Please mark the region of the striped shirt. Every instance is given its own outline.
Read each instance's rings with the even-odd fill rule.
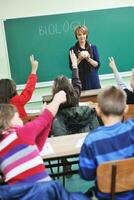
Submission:
[[[15,127],[10,130],[6,132],[4,132],[2,140],[0,142],[0,167],[3,174],[6,182],[10,184],[22,183],[27,182],[32,182],[32,183],[41,181],[50,180],[50,178],[47,173],[42,159],[39,153],[39,152],[42,148],[48,136],[50,130],[51,124],[51,122],[53,118],[52,114],[47,110],[45,110],[39,117],[31,122],[28,123],[22,127]]]
[[[134,119],[130,119],[122,123],[120,122],[110,126],[102,126],[98,128],[91,133],[87,135],[81,149],[80,156],[80,174],[83,179],[88,180],[95,180],[96,178],[96,172],[97,166],[104,162],[110,161],[113,160],[119,160],[132,157],[134,156]],[[131,192],[128,192],[117,194],[116,199],[117,200],[119,199],[122,200],[134,199],[134,191],[129,191]],[[109,197],[106,194],[98,192],[98,197],[103,199]]]

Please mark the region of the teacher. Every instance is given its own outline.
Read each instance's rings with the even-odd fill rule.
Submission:
[[[74,33],[77,40],[76,44],[72,47],[69,49],[72,50],[72,48],[77,57],[78,68],[79,70],[79,75],[81,82],[82,86],[82,90],[84,90],[97,89],[101,87],[100,84],[98,73],[98,70],[100,66],[99,56],[97,48],[95,45],[91,44],[87,41],[88,35],[88,30],[86,26],[83,25],[81,26],[76,27]],[[72,70],[72,66],[70,56],[69,57],[69,65],[71,70]]]

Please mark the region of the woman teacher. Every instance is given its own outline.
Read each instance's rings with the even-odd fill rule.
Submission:
[[[82,25],[77,27],[76,28],[74,32],[75,36],[77,40],[76,44],[72,47],[69,49],[72,50],[72,48],[77,57],[77,61],[79,70],[79,75],[82,85],[82,90],[84,90],[97,89],[101,87],[100,84],[100,82],[98,74],[98,70],[100,66],[99,56],[97,48],[95,45],[91,44],[87,41],[88,34],[88,30],[86,26]],[[71,64],[72,65],[70,57],[69,58],[69,64],[71,70],[72,68]]]

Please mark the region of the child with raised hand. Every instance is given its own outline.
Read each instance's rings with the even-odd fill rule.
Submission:
[[[46,181],[51,180],[46,170],[42,159],[39,153],[41,151],[50,131],[52,121],[61,103],[66,102],[66,93],[63,91],[59,91],[61,92],[56,93],[51,103],[45,106],[45,108],[41,115],[31,122],[29,122],[24,125],[16,109],[13,105],[9,104],[0,104],[0,157],[1,161],[0,164],[0,168],[4,176],[5,182],[9,184],[28,183],[32,183],[42,181]]]
[[[10,103],[16,106],[16,107],[21,118],[23,118],[27,117],[27,114],[24,107],[26,103],[30,100],[32,95],[35,88],[35,86],[37,81],[37,77],[36,73],[38,68],[38,62],[39,61],[35,60],[34,55],[31,55],[30,58],[31,65],[32,69],[31,70],[31,74],[29,76],[25,87],[19,95],[17,92],[16,85],[14,81],[10,79],[1,79],[0,82],[0,103]]]
[[[127,96],[127,104],[134,104],[134,72],[132,69],[132,76],[131,74],[130,84],[132,88],[132,91],[127,88],[127,86],[120,75],[120,74],[116,65],[115,61],[113,57],[109,57],[109,66],[112,70],[112,71],[114,74],[115,79],[117,83],[118,87],[124,90]]]
[[[81,92],[81,82],[79,77],[79,73],[77,61],[77,58],[74,52],[74,50],[70,50],[70,57],[72,65],[72,82],[70,82],[68,78],[65,76],[61,75],[57,77],[54,81],[53,88],[53,92],[52,90],[53,95],[57,92],[61,90],[65,91],[67,95],[67,101],[63,104],[61,104],[57,114],[53,122],[52,129],[52,135],[56,136],[72,134],[77,133],[86,132],[97,127],[98,127],[99,124],[96,115],[95,111],[87,106],[79,106],[79,100]]]

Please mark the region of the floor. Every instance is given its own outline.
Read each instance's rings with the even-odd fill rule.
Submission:
[[[73,192],[83,192],[87,191],[90,187],[94,186],[94,181],[86,181],[80,178],[79,174],[75,174],[70,177],[66,177],[65,180],[65,187],[68,191]],[[71,167],[74,169],[78,169],[78,165],[75,165]],[[63,182],[63,180],[61,176],[59,179],[59,180],[62,184]],[[56,168],[52,169],[55,171],[58,169]],[[62,171],[62,168],[60,168],[60,171]],[[49,170],[48,172],[50,172]]]

